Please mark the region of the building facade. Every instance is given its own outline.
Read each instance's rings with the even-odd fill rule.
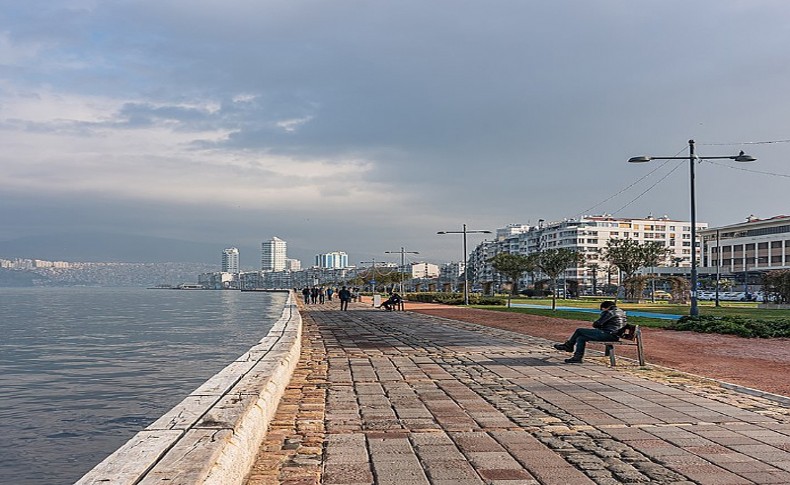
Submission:
[[[790,216],[781,215],[766,219],[761,219],[751,216],[744,222],[731,225],[707,229],[700,232],[703,243],[703,253],[702,266],[708,268],[719,268],[721,273],[728,274],[759,272],[782,269],[790,269]]]
[[[236,274],[240,272],[239,259],[239,251],[237,248],[233,247],[224,249],[222,253],[221,267],[221,271],[225,273],[231,273]]]
[[[283,271],[286,269],[287,249],[287,242],[277,237],[274,237],[270,240],[262,243],[261,269],[265,271]]]
[[[470,279],[477,285],[493,282],[496,288],[499,277],[487,261],[496,254],[507,253],[528,255],[549,249],[564,248],[578,252],[583,258],[579,264],[565,271],[562,280],[575,280],[581,289],[592,289],[594,280],[598,287],[604,284],[619,284],[619,272],[602,258],[609,239],[631,239],[641,243],[648,242],[657,242],[669,249],[669,254],[660,266],[666,267],[687,268],[691,266],[692,252],[696,250],[698,259],[700,254],[700,244],[693,245],[691,239],[691,226],[689,222],[671,219],[666,216],[657,218],[650,216],[643,218],[616,218],[609,215],[599,215],[545,223],[541,220],[538,226],[511,225],[502,230],[497,230],[497,241],[483,241],[470,256]],[[697,223],[697,232],[707,228],[707,223]],[[525,276],[520,283],[521,287],[532,282]],[[676,273],[685,271],[678,269],[670,272]],[[536,279],[543,278],[536,274]]]
[[[337,251],[316,255],[315,260],[315,266],[322,268],[331,268],[340,269],[349,267],[348,256],[345,252]]]

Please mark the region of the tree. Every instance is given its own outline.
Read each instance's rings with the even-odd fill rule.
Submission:
[[[621,284],[626,288],[625,282],[629,280],[643,267],[658,266],[667,256],[670,250],[658,242],[650,241],[640,243],[632,239],[610,239],[607,243],[607,247],[604,251],[603,258],[612,265],[617,267],[626,276]],[[634,285],[629,285],[627,297],[634,299],[641,296],[641,290]],[[635,294],[639,289],[639,295]]]
[[[578,263],[581,256],[575,251],[564,248],[544,250],[540,252],[535,259],[537,267],[551,279],[554,291],[552,297],[552,310],[556,310],[556,306],[557,280],[560,274],[570,267]]]
[[[508,307],[510,307],[510,296],[518,293],[518,281],[525,272],[534,271],[535,267],[533,259],[523,255],[507,253],[501,253],[487,260],[495,270],[505,275],[512,284],[510,293],[508,296]]]
[[[763,282],[765,289],[766,296],[772,301],[776,303],[785,303],[790,302],[790,270],[774,270],[763,275]]]

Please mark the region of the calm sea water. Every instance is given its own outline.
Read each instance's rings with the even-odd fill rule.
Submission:
[[[263,337],[281,314],[287,295],[282,293],[156,290],[129,288],[0,288],[0,484],[70,484],[82,475]]]

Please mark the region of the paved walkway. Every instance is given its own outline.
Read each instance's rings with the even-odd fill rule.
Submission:
[[[552,349],[548,341],[501,330],[404,312],[382,312],[358,304],[350,312],[340,312],[329,306],[311,307],[304,313],[306,335],[302,361],[247,483],[400,484],[605,484],[628,483],[705,484],[790,483],[790,410],[769,401],[691,382],[681,377],[626,368],[608,369],[598,358],[582,365],[564,365],[565,355]]]

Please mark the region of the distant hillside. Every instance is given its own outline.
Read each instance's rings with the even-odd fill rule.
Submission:
[[[44,276],[32,272],[24,271],[16,271],[0,268],[0,287],[28,287],[43,283],[49,279]]]
[[[20,258],[56,261],[110,262],[181,262],[219,264],[222,249],[226,246],[171,239],[118,234],[96,233],[85,233],[81,234],[55,234],[26,237],[10,240],[0,241],[0,258]]]

